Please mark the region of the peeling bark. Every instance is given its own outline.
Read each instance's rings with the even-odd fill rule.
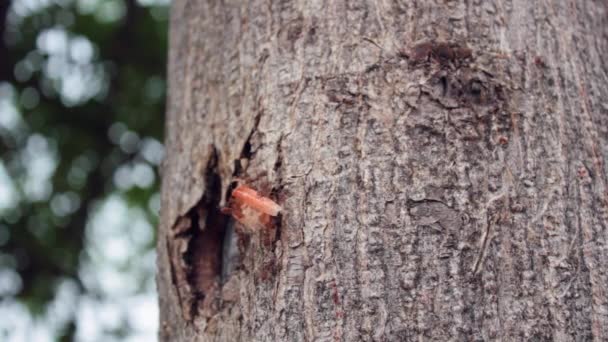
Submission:
[[[158,238],[159,287],[162,341],[319,341],[510,340],[608,341],[608,250],[606,245],[607,205],[608,106],[607,71],[603,58],[608,52],[608,5],[598,1],[340,1],[174,1],[172,10],[167,127],[167,156],[163,166],[162,210]],[[249,235],[237,234],[234,220],[220,213],[237,178],[279,203],[284,209],[271,230]]]

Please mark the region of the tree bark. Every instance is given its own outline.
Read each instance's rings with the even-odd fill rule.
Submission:
[[[602,1],[538,1],[516,0],[470,1],[370,1],[197,1],[175,0],[172,8],[166,153],[163,169],[162,210],[158,238],[158,282],[162,341],[491,341],[608,341],[607,205],[608,95],[605,57],[608,53],[608,5]],[[271,228],[249,236],[235,234],[235,221],[221,213],[237,178],[278,202],[284,209]]]

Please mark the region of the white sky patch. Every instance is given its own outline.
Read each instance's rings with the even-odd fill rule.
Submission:
[[[12,102],[12,98],[14,97],[14,88],[10,85],[6,83],[0,84],[0,127],[9,130],[15,129],[21,120],[20,114],[15,107]]]
[[[135,333],[126,341],[151,341],[156,339],[157,319],[159,313],[158,304],[155,298],[148,296],[136,296],[128,300],[126,304],[128,308],[127,313],[127,317],[130,324],[134,329]]]
[[[18,136],[23,134],[26,128],[26,125],[22,118],[21,114],[18,110],[14,103],[15,93],[13,86],[7,83],[0,83],[0,134],[9,134],[13,136]]]
[[[53,175],[58,163],[57,155],[55,146],[49,142],[50,141],[40,134],[34,134],[29,137],[25,148],[21,153],[21,161],[26,171],[22,186],[25,194],[30,201],[40,201],[47,200],[52,191],[52,186],[50,179]]]
[[[56,329],[62,326],[74,316],[75,312],[75,308],[78,303],[78,299],[79,293],[77,285],[75,284],[73,280],[64,280],[56,287],[55,296],[56,296],[51,304],[47,306],[46,310],[47,322]]]
[[[116,169],[113,178],[115,186],[122,190],[127,190],[135,186],[143,189],[151,187],[154,183],[156,176],[151,166],[144,162],[135,162],[122,165]]]
[[[4,300],[0,302],[0,317],[3,317],[0,321],[0,339],[9,342],[27,342],[28,332],[33,324],[32,320],[25,306],[13,300]]]
[[[67,72],[62,73],[62,82],[59,90],[62,96],[62,100],[66,106],[73,106],[85,102],[94,97],[103,90],[107,82],[107,78],[101,65],[91,64],[85,64],[83,65],[69,65]]]
[[[14,270],[9,268],[0,268],[0,297],[12,296],[16,294],[20,291],[22,286],[22,282],[21,278],[18,273]]]
[[[68,34],[65,29],[56,27],[57,28],[52,28],[42,31],[38,36],[36,42],[38,49],[47,54],[52,55],[63,55],[67,54],[68,50]]]
[[[83,37],[76,37],[71,39],[70,44],[70,55],[71,59],[79,64],[87,64],[91,62],[95,56],[95,52],[93,44],[87,39]]]
[[[103,298],[112,298],[108,301],[89,298],[82,300],[78,310],[77,337],[78,341],[92,341],[111,340],[108,332],[119,327],[127,318],[132,329],[125,340],[131,341],[156,341],[156,334],[158,326],[158,317],[157,300],[153,274],[155,270],[155,252],[149,249],[154,227],[149,223],[143,210],[137,207],[130,207],[120,195],[112,195],[99,204],[86,229],[86,258],[81,265],[80,276],[89,291],[101,294]],[[145,292],[141,293],[138,287],[140,281],[144,279],[148,282],[144,284]]]
[[[132,169],[132,173],[133,183],[137,186],[141,188],[148,188],[153,185],[155,178],[155,174],[153,169],[146,163],[139,162],[134,165]]]
[[[153,138],[146,138],[141,141],[140,153],[144,159],[154,165],[160,165],[164,155],[164,145],[157,140]]]
[[[107,88],[108,80],[103,64],[97,61],[96,46],[86,37],[68,32],[64,27],[58,26],[42,30],[38,35],[36,43],[39,52],[45,59],[43,70],[45,76],[56,83],[52,86],[61,96],[63,103],[67,106],[72,106],[83,103],[103,92]],[[28,77],[25,69],[23,77]]]
[[[7,210],[10,210],[16,207],[19,202],[20,198],[15,185],[5,169],[4,164],[0,160],[0,213]]]
[[[153,236],[154,227],[146,220],[138,220],[133,223],[127,233],[131,243],[140,246],[145,246],[150,244],[153,240],[154,234]]]
[[[67,60],[59,56],[49,56],[45,64],[43,69],[45,74],[48,78],[53,80],[58,79],[68,72],[68,68],[69,66]]]

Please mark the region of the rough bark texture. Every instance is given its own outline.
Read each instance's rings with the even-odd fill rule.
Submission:
[[[608,53],[608,17],[606,1],[465,0],[208,1],[174,0],[172,11],[170,59],[170,93],[167,123],[167,155],[163,170],[162,215],[158,238],[161,341],[393,341],[428,340],[487,341],[608,341],[608,270],[607,230],[608,80],[605,58]],[[233,220],[219,213],[237,177],[275,200],[285,209],[269,231],[237,238]]]

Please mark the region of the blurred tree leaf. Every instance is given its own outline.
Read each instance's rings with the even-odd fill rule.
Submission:
[[[150,224],[156,225],[157,213],[152,205],[159,188],[157,169],[162,149],[163,115],[165,103],[165,72],[167,41],[167,4],[143,5],[134,0],[54,0],[39,2],[16,0],[2,0],[0,5],[0,100],[5,105],[0,105],[0,159],[18,193],[5,210],[0,207],[0,224],[9,227],[9,238],[0,241],[3,259],[16,261],[14,267],[21,280],[18,291],[10,295],[25,304],[35,314],[41,314],[56,295],[55,287],[66,279],[72,279],[83,294],[88,290],[79,274],[84,254],[86,229],[98,203],[112,194],[120,193],[129,206],[141,208]],[[58,333],[57,340],[70,340],[77,329],[72,319]],[[22,124],[3,124],[10,121]]]

